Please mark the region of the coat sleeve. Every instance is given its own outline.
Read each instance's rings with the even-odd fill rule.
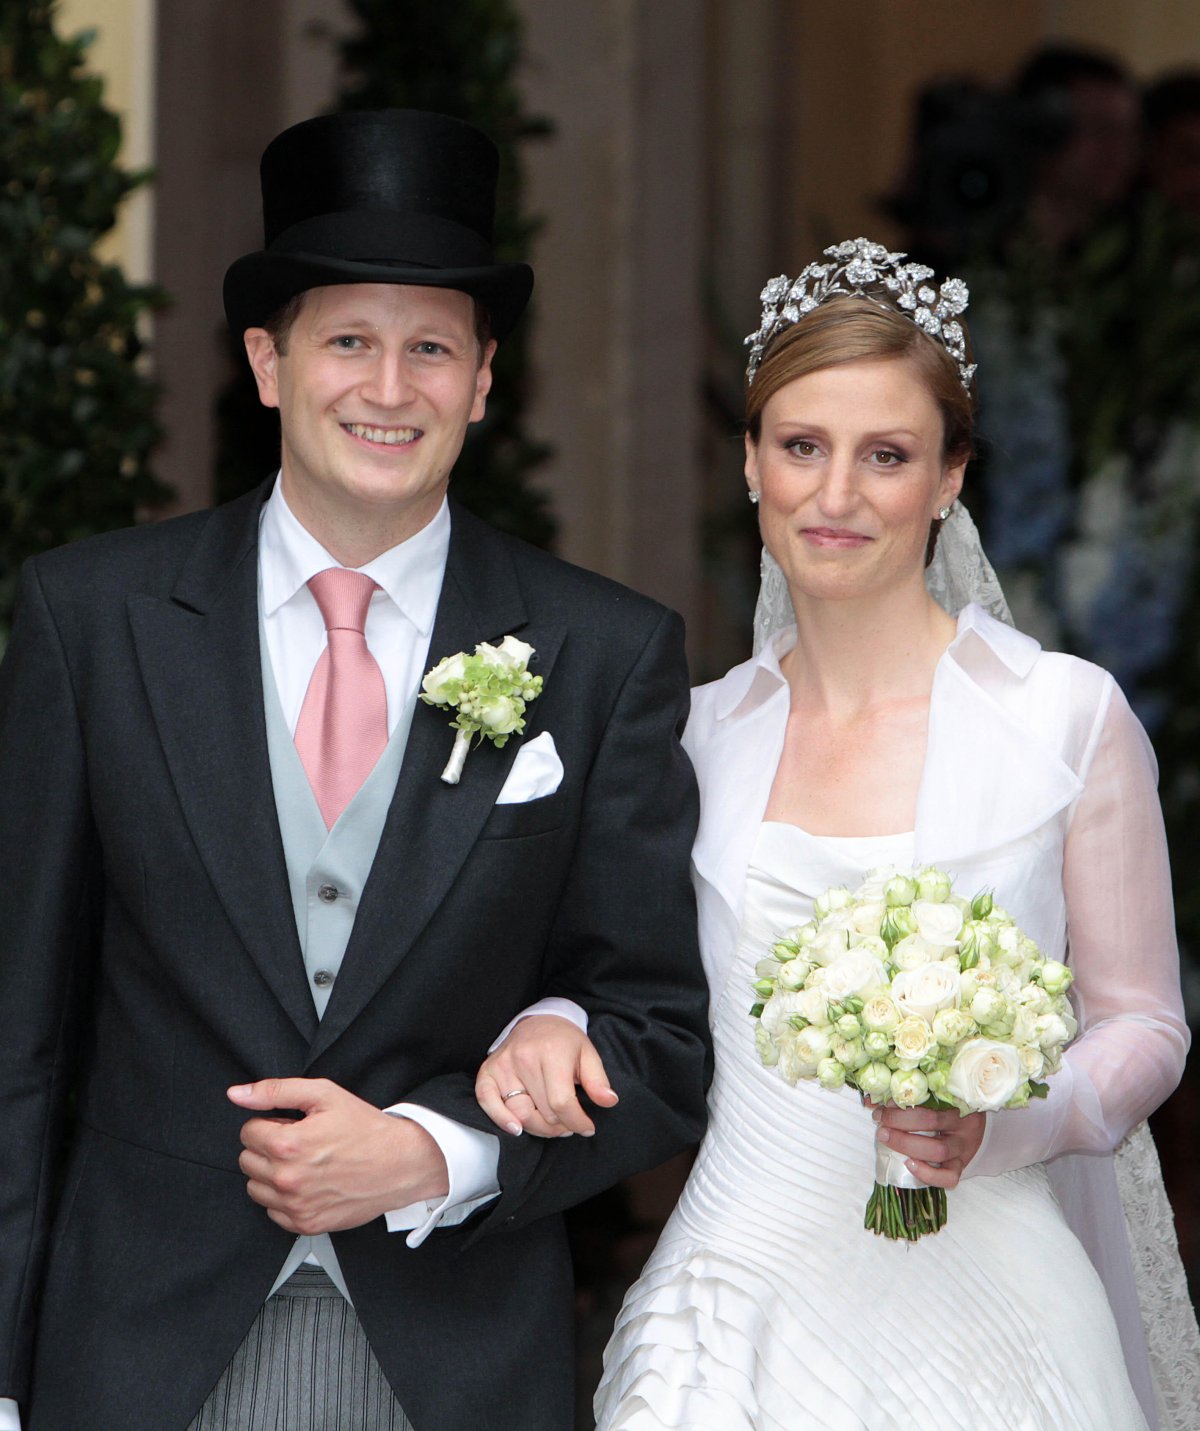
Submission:
[[[23,1397],[28,1376],[33,1308],[56,1199],[64,1119],[78,1038],[78,1020],[96,927],[98,857],[89,809],[81,727],[62,642],[38,579],[36,562],[27,562],[23,571],[11,640],[0,670],[0,862],[6,873],[0,900],[0,1000],[5,1032],[0,1044],[0,1293],[0,1331],[4,1335],[0,1395]]]
[[[1075,977],[1072,993],[1080,1025],[1079,1038],[1065,1051],[1062,1070],[1051,1078],[1049,1097],[1026,1108],[989,1115],[986,1142],[968,1169],[969,1175],[996,1173],[1073,1152],[1107,1153],[1170,1094],[1180,1079],[1190,1038],[1183,1012],[1167,845],[1156,787],[1156,766],[1149,740],[1116,684],[1111,682],[1092,758],[1067,833],[1062,866],[1068,925],[1069,962]]]
[[[625,678],[589,775],[577,840],[544,963],[547,993],[570,998],[588,1011],[589,1032],[621,1097],[617,1108],[600,1112],[595,1137],[552,1140],[501,1135],[500,1196],[472,1226],[484,1232],[518,1226],[576,1203],[632,1172],[651,1167],[698,1140],[704,1128],[704,1094],[711,1070],[706,987],[699,956],[689,859],[699,813],[695,779],[679,739],[687,714],[688,695],[681,620],[664,612]],[[439,1078],[408,1094],[408,1101],[423,1103],[468,1125],[496,1132],[475,1101],[472,1078],[464,1074]]]

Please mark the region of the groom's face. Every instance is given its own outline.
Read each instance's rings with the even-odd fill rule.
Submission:
[[[361,284],[310,289],[281,347],[264,329],[247,330],[246,344],[263,403],[280,409],[283,489],[292,511],[317,538],[350,522],[376,524],[387,547],[421,529],[438,510],[469,424],[482,418],[491,381],[492,341],[481,347],[476,335],[474,301],[460,291],[405,285]]]

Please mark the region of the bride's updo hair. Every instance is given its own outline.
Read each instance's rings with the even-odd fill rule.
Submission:
[[[974,399],[962,385],[958,365],[949,352],[900,311],[858,296],[840,295],[828,298],[799,321],[781,330],[770,340],[746,394],[746,429],[753,443],[760,441],[762,409],[773,395],[792,381],[830,367],[859,360],[912,359],[944,419],[943,458],[948,461],[963,461],[973,455]]]

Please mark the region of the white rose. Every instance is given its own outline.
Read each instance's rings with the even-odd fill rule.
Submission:
[[[1047,960],[1041,967],[1039,978],[1042,986],[1051,997],[1064,994],[1074,979],[1071,972],[1064,964],[1054,960]]]
[[[864,1032],[859,1018],[851,1013],[846,1013],[834,1022],[833,1027],[840,1038],[847,1040],[855,1040],[860,1038]]]
[[[482,697],[475,705],[478,720],[487,730],[499,735],[508,735],[522,725],[523,707],[520,702],[509,696],[496,695]]]
[[[1007,1012],[1007,1005],[1002,995],[993,988],[985,986],[979,988],[972,998],[970,1005],[970,1014],[982,1025],[998,1022]]]
[[[787,1082],[794,1085],[801,1077],[811,1076],[811,1069],[800,1055],[797,1048],[797,1036],[790,1031],[777,1039],[777,1071]]]
[[[1044,1051],[1056,1046],[1060,1046],[1068,1041],[1072,1035],[1064,1019],[1057,1014],[1052,1013],[1038,1016],[1035,1024],[1038,1043]]]
[[[1037,1013],[1032,1009],[1025,1007],[1018,1007],[1015,1011],[1012,1030],[1010,1036],[1013,1043],[1019,1045],[1037,1045],[1038,1039],[1036,1027]]]
[[[890,956],[887,944],[881,937],[869,935],[852,935],[851,948],[864,950],[884,963],[888,960]]]
[[[896,1071],[892,1076],[890,1084],[890,1096],[892,1101],[901,1107],[914,1107],[923,1104],[928,1096],[928,1081],[923,1073],[917,1069]]]
[[[460,652],[441,660],[423,679],[422,688],[432,701],[439,704],[451,703],[456,697],[458,692],[450,688],[462,682],[465,676],[465,655]]]
[[[922,967],[939,957],[937,950],[922,938],[921,934],[913,934],[905,937],[896,943],[892,952],[892,959],[899,970],[910,970]]]
[[[917,969],[898,972],[892,981],[892,995],[902,1015],[918,1015],[931,1022],[938,1010],[957,1005],[961,975],[944,963],[929,963]]]
[[[911,1016],[903,1019],[895,1030],[892,1040],[894,1050],[903,1068],[914,1068],[937,1046],[930,1026],[923,1018]]]
[[[867,1064],[855,1073],[855,1082],[863,1093],[876,1102],[885,1101],[890,1094],[892,1075],[892,1071],[882,1060]]]
[[[918,899],[912,905],[913,916],[916,920],[918,933],[928,944],[942,948],[956,946],[963,922],[963,912],[952,904]]]
[[[780,965],[776,976],[780,986],[789,991],[799,989],[803,986],[811,967],[807,960],[800,958],[793,958]]]
[[[881,900],[862,902],[852,909],[849,916],[849,928],[855,935],[870,936],[878,936],[886,913],[886,907]]]
[[[832,1040],[828,1028],[811,1025],[797,1032],[795,1039],[796,1058],[804,1065],[806,1074],[813,1074],[821,1060],[830,1056],[832,1051]]]
[[[828,1021],[828,998],[822,987],[809,987],[801,991],[798,1002],[797,1012],[810,1023],[823,1024]]]
[[[853,1071],[870,1061],[862,1040],[836,1037],[831,1042],[831,1054],[846,1070]]]
[[[867,1000],[861,1012],[861,1018],[865,1027],[874,1032],[888,1033],[900,1023],[900,1015],[893,1000],[887,994],[880,994]]]
[[[802,1012],[800,1005],[803,994],[777,990],[765,1003],[760,1019],[761,1024],[771,1036],[778,1039],[784,1030],[788,1029],[788,1019]]]
[[[1052,1007],[1051,997],[1042,986],[1036,983],[1029,982],[1022,987],[1017,997],[1019,1004],[1030,1011],[1035,1015],[1050,1012]]]
[[[899,874],[887,882],[884,888],[884,896],[885,902],[889,908],[910,906],[916,896],[917,890],[916,882],[910,877]]]
[[[843,885],[825,890],[814,902],[814,915],[819,920],[825,919],[834,911],[845,909],[852,901],[852,897],[848,888]]]
[[[480,643],[475,648],[476,655],[483,657],[490,665],[511,671],[514,671],[527,664],[534,651],[532,646],[508,634],[497,647],[486,642]]]
[[[950,1049],[977,1032],[976,1021],[963,1009],[947,1008],[940,1011],[935,1015],[932,1026],[934,1036],[938,1044]]]
[[[883,1031],[871,1031],[866,1034],[863,1040],[864,1051],[870,1060],[885,1060],[892,1051],[890,1035]]]
[[[943,872],[931,866],[920,871],[916,878],[918,900],[944,904],[951,896],[951,883],[949,877]]]
[[[1024,1080],[1020,1057],[1016,1049],[1010,1045],[985,1038],[977,1038],[969,1041],[961,1048],[952,1063],[948,1083],[948,1091],[959,1104],[973,1111],[994,1111],[1004,1106]]]
[[[1025,1044],[1018,1049],[1022,1070],[1025,1078],[1032,1079],[1040,1078],[1045,1068],[1045,1056],[1037,1046]]]
[[[867,950],[856,948],[845,951],[837,959],[826,966],[822,989],[828,999],[839,1001],[887,986],[887,974],[880,960]]]
[[[755,1042],[758,1055],[764,1066],[773,1067],[779,1062],[779,1051],[772,1037],[759,1020],[755,1027]]]
[[[817,1068],[817,1078],[821,1087],[830,1090],[836,1090],[844,1085],[846,1078],[845,1066],[834,1058],[826,1058],[821,1061]]]
[[[843,928],[827,928],[823,927],[807,945],[805,951],[806,956],[819,964],[828,964],[846,951],[849,941],[848,931]]]

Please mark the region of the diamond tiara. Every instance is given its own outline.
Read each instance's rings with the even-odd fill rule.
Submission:
[[[934,278],[934,270],[922,264],[903,261],[907,256],[861,237],[825,248],[824,254],[834,262],[809,264],[794,281],[783,274],[769,281],[760,294],[763,305],[761,327],[744,340],[750,349],[746,383],[752,383],[767,343],[780,330],[797,322],[833,295],[860,296],[888,310],[900,311],[948,351],[957,364],[963,388],[969,389],[977,365],[967,362],[965,333],[957,318],[966,310],[970,291],[961,279],[945,279],[936,290],[929,281]],[[869,285],[883,288],[892,298],[891,304],[866,291]]]

